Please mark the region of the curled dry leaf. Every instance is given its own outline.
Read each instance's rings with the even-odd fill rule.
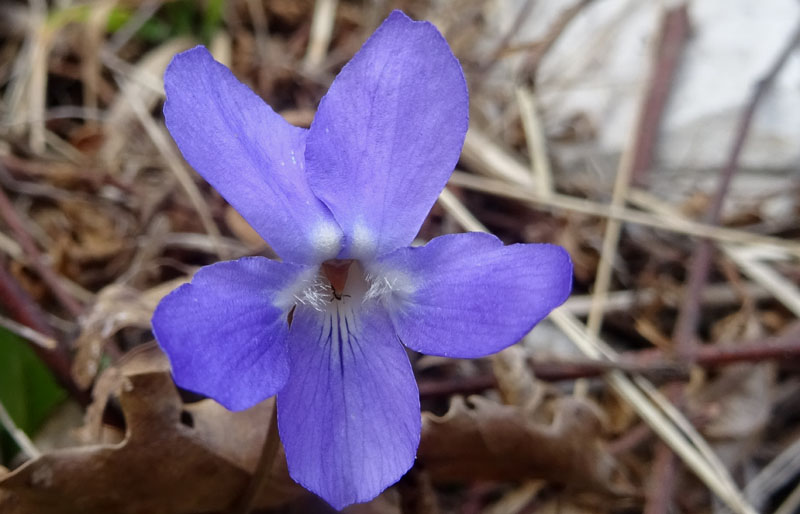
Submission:
[[[469,398],[472,408],[460,397],[455,398],[448,413],[440,418],[425,412],[423,418],[422,438],[417,458],[435,481],[500,480],[518,481],[528,479],[545,479],[574,488],[616,495],[626,493],[624,485],[618,483],[617,465],[613,457],[605,451],[601,438],[603,424],[594,409],[586,403],[572,398],[556,400],[554,420],[549,425],[536,423],[518,407],[502,405],[481,397],[474,396]]]
[[[534,413],[543,401],[545,392],[542,383],[537,380],[526,361],[525,351],[519,344],[507,348],[491,357],[492,366],[498,383],[498,388],[505,404],[520,406],[526,412]]]
[[[170,291],[188,280],[188,278],[182,278],[163,283],[146,291],[139,291],[121,284],[112,284],[104,288],[97,294],[96,301],[83,322],[81,332],[75,343],[76,353],[72,369],[73,378],[80,387],[89,388],[97,373],[105,342],[122,328],[131,327],[146,329],[150,328],[150,319],[157,304]]]
[[[165,359],[156,346],[135,353],[120,366],[119,398],[127,424],[126,439],[117,445],[100,444],[55,451],[29,462],[12,472],[0,477],[0,512],[79,513],[187,513],[217,511],[227,509],[246,488],[264,440],[274,402],[268,400],[247,411],[231,412],[207,399],[192,405],[183,404],[173,384]],[[304,493],[288,476],[282,452],[276,461],[266,485],[259,494],[255,507],[268,508],[285,503]]]
[[[690,396],[690,407],[708,420],[703,427],[703,434],[707,437],[722,460],[730,469],[737,470],[741,464],[748,462],[762,438],[763,432],[770,421],[777,395],[778,368],[775,362],[747,363],[728,366],[716,373]],[[765,335],[750,298],[744,297],[741,310],[723,318],[711,327],[712,337],[717,341],[716,346],[723,348],[731,347],[730,341],[756,339]]]

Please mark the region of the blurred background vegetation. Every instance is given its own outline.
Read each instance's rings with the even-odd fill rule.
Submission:
[[[333,77],[393,8],[438,26],[463,65],[471,93],[471,130],[454,176],[421,230],[418,243],[450,231],[489,230],[508,242],[553,242],[567,247],[575,263],[574,296],[517,346],[491,358],[467,362],[411,355],[419,381],[425,422],[418,464],[398,486],[352,512],[570,512],[798,512],[800,508],[800,367],[800,176],[800,60],[797,49],[800,8],[795,0],[746,1],[518,0],[6,0],[0,11],[0,512],[223,512],[238,504],[256,468],[271,401],[247,413],[233,414],[172,385],[164,358],[153,344],[148,321],[158,300],[202,265],[246,255],[275,255],[256,233],[182,159],[162,123],[163,71],[173,55],[200,43],[294,125],[307,126]],[[291,484],[283,463],[274,463],[266,485],[247,508],[281,512],[327,512],[331,509]]]

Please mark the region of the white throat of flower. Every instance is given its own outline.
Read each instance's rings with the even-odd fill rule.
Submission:
[[[389,310],[400,308],[409,298],[416,288],[412,278],[405,273],[391,269],[382,269],[374,265],[368,272],[359,260],[327,260],[315,270],[310,270],[280,295],[276,304],[286,310],[305,307],[311,308],[323,314],[334,323],[347,323],[351,331],[357,323],[357,313],[367,306],[380,305]]]

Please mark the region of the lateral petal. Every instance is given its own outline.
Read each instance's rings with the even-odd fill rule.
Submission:
[[[418,391],[411,367],[404,349],[397,339],[390,321],[381,309],[349,313],[333,306],[333,314],[323,313],[308,307],[297,307],[289,339],[291,375],[278,396],[278,423],[291,477],[338,509],[350,504],[370,500],[401,477],[413,463],[420,436],[420,408]]]
[[[322,101],[309,131],[306,152],[309,182],[316,195],[329,207],[347,237],[341,258],[369,259],[410,243],[453,170],[460,154],[468,124],[468,93],[461,67],[438,30],[431,23],[413,21],[400,11],[394,11],[382,24],[338,75]]]
[[[305,171],[306,130],[290,125],[220,63],[216,62],[204,47],[200,46],[175,56],[166,71],[164,79],[167,97],[164,112],[167,127],[187,162],[211,184],[286,261],[302,263],[315,263],[336,256],[339,250],[341,232],[327,209],[310,190]]]
[[[466,233],[441,236],[420,247],[402,248],[381,259],[371,272],[393,285],[383,298],[398,335],[406,346],[421,353],[460,358],[476,358],[496,352],[518,341],[553,309],[565,301],[571,289],[572,267],[570,257],[562,247],[546,244],[518,244],[506,246],[494,236],[482,233]]]
[[[170,360],[175,381],[179,386],[211,397],[230,410],[243,410],[277,393],[289,377],[289,363],[286,342],[288,334],[287,305],[280,305],[281,292],[306,271],[306,267],[273,261],[262,257],[251,257],[233,261],[222,262],[199,269],[190,283],[182,285],[164,298],[156,308],[152,321],[154,335]]]

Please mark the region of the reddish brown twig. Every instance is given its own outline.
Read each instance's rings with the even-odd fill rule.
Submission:
[[[752,95],[740,120],[732,147],[720,176],[720,181],[704,221],[708,224],[719,224],[723,205],[738,164],[752,121],[755,111],[794,49],[800,41],[800,23],[772,66],[762,79],[758,81]],[[673,338],[679,353],[691,353],[691,347],[699,318],[699,305],[702,290],[707,282],[713,248],[712,243],[707,239],[701,239],[698,244],[692,257],[684,300],[680,309]]]
[[[644,514],[661,514],[670,511],[669,507],[672,503],[678,468],[677,457],[665,443],[659,440],[655,447],[655,454],[653,460],[653,472],[650,474],[646,488],[646,494],[647,500],[644,509]]]
[[[50,326],[46,323],[44,314],[35,302],[24,290],[7,270],[7,264],[4,259],[0,256],[0,301],[7,311],[9,316],[16,321],[33,329],[47,336],[53,337],[54,333]]]
[[[687,6],[683,4],[667,12],[662,21],[655,65],[650,81],[643,111],[639,123],[631,173],[632,182],[641,186],[645,181],[646,173],[652,165],[654,158],[659,129],[664,110],[672,89],[673,79],[679,64],[681,55],[690,34],[690,28],[687,10]]]
[[[707,282],[714,248],[710,240],[702,238],[697,245],[691,259],[686,289],[672,336],[674,347],[678,358],[689,364],[696,360],[695,341],[696,332],[700,317],[701,294]],[[758,106],[800,39],[800,23],[771,68],[757,84],[739,122],[734,141],[721,174],[718,186],[704,220],[707,224],[718,225],[720,221],[722,208],[738,165],[740,156],[747,138],[754,114]],[[646,510],[649,514],[661,514],[669,511],[674,492],[669,488],[674,484],[674,477],[677,467],[676,457],[673,453],[659,447],[650,482],[658,485],[658,493],[649,497]],[[668,395],[680,409],[683,402],[683,386],[677,384],[668,391]]]
[[[457,394],[464,395],[477,394],[497,386],[497,382],[494,375],[481,375],[476,377],[462,378],[443,380],[435,380],[421,381],[419,385],[419,392],[421,397],[445,397]]]
[[[76,299],[64,289],[57,274],[44,260],[34,241],[25,228],[23,223],[4,191],[0,187],[0,216],[8,225],[16,236],[18,241],[30,263],[61,304],[70,314],[76,318],[82,313],[83,309]]]
[[[599,377],[610,371],[615,370],[640,374],[654,381],[684,379],[688,377],[689,367],[685,362],[672,360],[664,352],[654,349],[623,353],[617,362],[588,360],[557,361],[546,362],[540,361],[530,363],[531,368],[538,379],[548,382],[554,382]],[[784,335],[762,339],[720,343],[713,345],[696,347],[691,359],[695,364],[710,369],[737,363],[750,362],[800,360],[800,335],[795,331],[790,331]],[[479,393],[497,386],[495,378],[491,375],[481,375],[473,377],[433,381],[422,381],[419,386],[420,396],[425,397],[443,397],[458,394],[466,395]]]
[[[53,329],[45,322],[45,317],[35,302],[22,288],[6,269],[6,264],[0,258],[0,303],[7,311],[10,317],[20,323],[49,336],[54,337]],[[75,385],[71,373],[71,363],[68,351],[61,344],[51,351],[36,345],[31,345],[32,349],[53,374],[61,385],[67,389],[74,398],[83,404],[88,404],[89,398],[87,394]]]
[[[539,67],[542,60],[549,50],[554,46],[566,29],[582,10],[590,4],[593,0],[581,0],[563,11],[551,25],[544,37],[538,42],[535,48],[527,58],[522,68],[522,78],[531,84],[535,84]]]

